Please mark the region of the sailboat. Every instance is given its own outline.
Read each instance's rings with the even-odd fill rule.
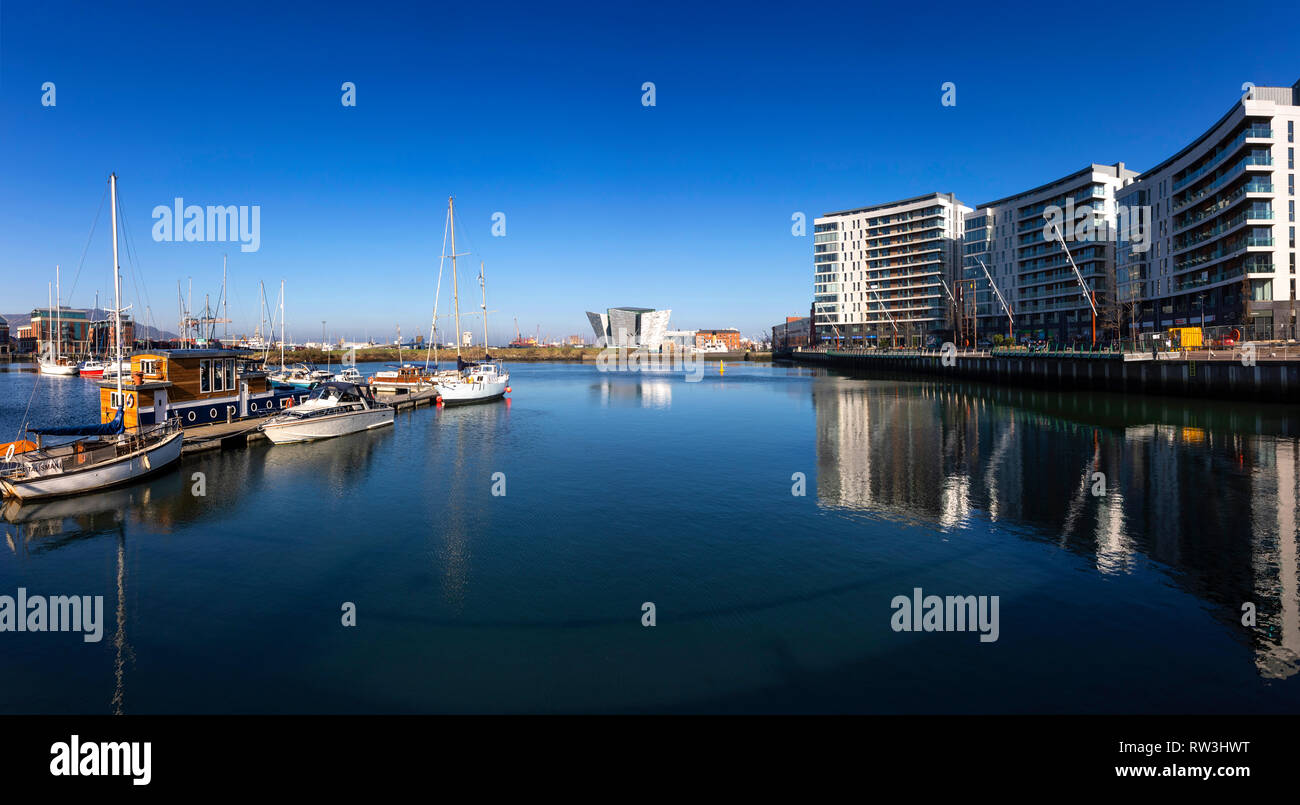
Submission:
[[[45,355],[40,359],[38,366],[40,374],[59,376],[71,376],[79,374],[80,369],[76,361],[62,356],[61,352],[63,336],[61,324],[61,297],[59,303],[46,311],[48,315],[51,311],[55,318],[54,327],[46,341]],[[59,267],[56,265],[56,281],[54,291],[60,298],[62,293],[58,291]],[[43,328],[49,325],[43,322]]]
[[[479,279],[483,294],[482,311],[484,323],[484,359],[480,361],[466,361],[461,357],[460,316],[455,242],[454,199],[449,196],[448,219],[451,235],[451,259],[457,340],[457,373],[453,378],[441,377],[434,383],[443,405],[452,405],[485,402],[502,398],[510,389],[508,385],[509,377],[498,360],[492,358],[488,350],[486,293],[484,271],[481,263]]]
[[[27,500],[82,494],[124,484],[165,468],[179,460],[183,439],[179,419],[172,419],[150,426],[123,427],[124,408],[135,403],[131,395],[124,394],[120,372],[116,392],[112,397],[117,410],[114,418],[107,422],[77,427],[26,428],[27,433],[36,437],[35,443],[25,439],[8,444],[0,468],[0,487],[5,495]],[[109,177],[111,195],[113,267],[115,302],[113,315],[116,362],[121,363],[121,298],[118,250],[116,174]],[[74,436],[79,438],[52,446],[43,445],[46,436]]]

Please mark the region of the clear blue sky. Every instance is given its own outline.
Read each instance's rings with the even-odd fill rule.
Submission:
[[[1174,152],[1228,111],[1244,81],[1287,86],[1300,77],[1300,29],[1278,8],[1206,16],[1189,4],[1123,6],[932,4],[536,4],[222,3],[214,5],[5,2],[0,13],[0,312],[42,306],[57,263],[70,289],[109,171],[116,171],[139,260],[127,294],[139,313],[150,303],[156,324],[175,330],[177,279],[216,297],[223,251],[230,254],[232,328],[248,332],[258,319],[257,283],[287,281],[290,335],[316,339],[324,318],[332,335],[384,337],[428,331],[448,193],[456,194],[468,280],[485,259],[494,341],[519,328],[551,335],[590,334],[583,312],[623,304],[673,309],[673,327],[739,327],[747,336],[807,310],[811,292],[811,220],[824,212],[943,190],[973,204],[1028,188],[1095,162],[1123,161],[1141,171]],[[178,196],[188,203],[261,205],[261,249],[246,255],[233,243],[153,243],[151,209]],[[96,290],[111,293],[107,225],[102,220],[68,303],[89,307]],[[807,214],[809,236],[791,236],[791,214]],[[342,82],[357,84],[357,107],[340,105]],[[41,84],[56,83],[57,107],[41,107]],[[491,214],[506,213],[507,237],[491,237]],[[940,85],[957,84],[957,106],[942,108]],[[644,81],[656,83],[657,106],[641,106]]]

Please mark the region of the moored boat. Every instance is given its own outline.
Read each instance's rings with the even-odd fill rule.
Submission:
[[[29,500],[75,495],[119,486],[163,469],[179,460],[183,439],[179,420],[160,420],[157,424],[127,423],[125,401],[128,396],[119,375],[114,392],[107,392],[112,408],[99,424],[69,427],[25,428],[28,434],[36,436],[36,443],[25,440],[8,444],[0,471],[0,488],[6,496]],[[109,176],[111,201],[114,295],[113,324],[117,358],[121,359],[121,302],[117,223],[118,213],[116,175]],[[49,446],[43,444],[46,436],[74,436],[75,440]]]
[[[272,443],[281,444],[312,441],[346,435],[394,424],[394,408],[376,400],[368,389],[353,383],[338,381],[326,381],[313,389],[307,401],[273,417],[258,428]]]
[[[482,314],[484,321],[484,360],[470,362],[462,359],[460,353],[461,339],[457,339],[457,371],[449,377],[439,377],[434,385],[440,397],[441,404],[452,405],[485,402],[501,399],[509,390],[509,375],[497,360],[490,355],[488,343],[486,289],[484,268],[481,262],[479,280],[483,292],[482,303]],[[460,313],[456,259],[454,207],[453,199],[449,197],[448,210],[448,226],[451,238],[451,263],[455,312],[456,331],[460,333]]]

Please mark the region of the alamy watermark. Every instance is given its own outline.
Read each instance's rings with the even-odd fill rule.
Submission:
[[[892,599],[890,608],[896,610],[891,618],[891,628],[896,632],[976,631],[980,633],[979,642],[996,642],[999,636],[999,597],[982,595],[950,596],[924,595],[921,587],[913,589],[912,596],[898,595]]]
[[[241,252],[256,252],[260,247],[260,205],[209,205],[205,207],[197,205],[185,205],[182,197],[175,197],[173,206],[159,205],[153,208],[152,217],[155,221],[152,231],[153,241],[158,242],[239,242]]]
[[[28,595],[26,588],[19,587],[16,596],[0,595],[0,632],[82,632],[84,642],[101,642],[103,634],[103,596],[58,596]]]

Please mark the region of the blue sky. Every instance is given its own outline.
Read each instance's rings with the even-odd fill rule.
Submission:
[[[738,327],[749,336],[808,308],[811,291],[811,220],[822,213],[942,190],[974,204],[1032,187],[1095,162],[1123,161],[1139,171],[1164,159],[1216,121],[1238,97],[1242,81],[1287,86],[1300,77],[1300,28],[1277,25],[1262,37],[1251,14],[1218,14],[1211,25],[1189,5],[1080,8],[1070,4],[792,5],[742,4],[436,4],[224,3],[213,6],[2,2],[0,19],[0,312],[43,306],[56,263],[63,266],[65,302],[84,307],[111,290],[106,208],[79,274],[77,268],[110,171],[115,171],[138,259],[126,281],[127,300],[165,329],[175,330],[177,282],[217,297],[223,252],[229,254],[231,329],[250,332],[258,321],[258,280],[265,280],[270,303],[285,279],[290,336],[318,339],[323,319],[331,336],[388,338],[428,331],[448,194],[456,194],[462,277],[475,297],[478,260],[486,261],[493,341],[520,329],[555,336],[590,333],[583,312],[624,304],[673,309],[673,327]],[[155,243],[150,211],[178,196],[193,204],[261,205],[260,250],[243,254],[236,243]],[[791,214],[806,213],[809,236],[791,236]],[[944,81],[957,84],[957,106],[939,104]],[[357,107],[340,104],[344,81],[357,85]],[[656,84],[656,107],[640,104],[645,80]],[[57,106],[40,105],[46,80],[56,84]],[[492,215],[506,214],[506,237],[491,236]]]

